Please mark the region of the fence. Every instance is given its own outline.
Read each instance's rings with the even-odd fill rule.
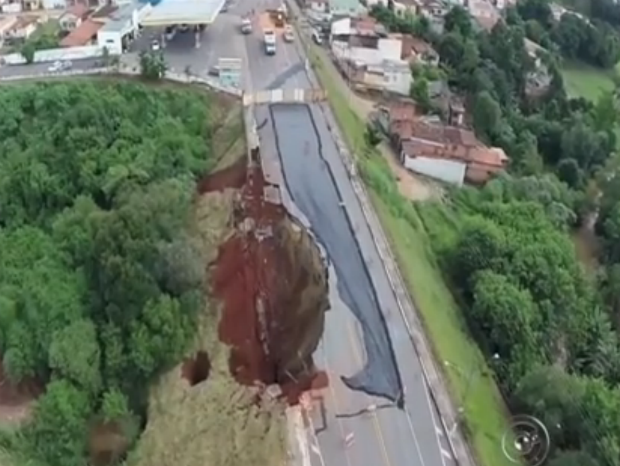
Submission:
[[[69,60],[76,60],[100,57],[103,55],[103,47],[95,46],[87,46],[63,48],[52,49],[36,51],[34,55],[33,63],[42,63]],[[23,65],[28,63],[23,55],[19,53],[12,53],[0,57],[0,60],[7,65]]]

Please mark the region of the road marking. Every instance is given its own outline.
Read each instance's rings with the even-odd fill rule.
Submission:
[[[451,460],[453,459],[451,453],[442,448],[440,448],[442,455],[446,457]]]
[[[332,384],[328,381],[328,385],[334,405],[336,412],[339,410],[336,393]],[[323,347],[323,366],[327,373],[334,373],[328,368],[330,367],[327,361],[327,353]],[[346,434],[345,435],[345,431],[342,420],[338,418],[336,418],[341,437],[344,438]],[[344,451],[345,458],[348,466],[353,466],[346,448]],[[325,333],[322,337],[325,338]],[[323,340],[324,345],[325,340]]]
[[[443,430],[439,427],[435,425],[435,430],[437,435],[442,436],[444,435]]]
[[[386,465],[391,466],[391,464],[385,443],[385,441],[381,430],[376,411],[372,411],[370,414],[373,426],[378,438],[384,460]],[[355,342],[355,334],[352,330],[347,320],[346,326],[348,339],[351,344],[352,351],[354,356],[358,363],[362,368],[364,362],[360,354],[360,351]]]

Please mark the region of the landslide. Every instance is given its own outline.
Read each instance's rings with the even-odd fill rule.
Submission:
[[[205,287],[207,295],[206,305],[199,322],[198,336],[193,349],[182,364],[163,376],[151,393],[146,428],[130,460],[136,466],[218,466],[222,465],[251,466],[258,464],[283,465],[287,463],[285,404],[263,395],[274,392],[259,390],[267,385],[280,384],[285,400],[295,404],[300,393],[317,379],[311,356],[321,339],[327,307],[327,268],[313,239],[279,204],[266,201],[264,196],[277,199],[258,168],[247,169],[247,161],[244,157],[236,163],[207,177],[199,185],[195,211],[196,227],[209,277]]]
[[[310,233],[289,214],[280,202],[277,188],[267,185],[258,162],[246,170],[242,196],[234,220],[234,235],[220,247],[217,263],[212,277],[214,294],[223,304],[223,314],[219,324],[219,339],[231,348],[229,363],[231,373],[239,384],[259,386],[278,384],[290,403],[296,403],[301,390],[308,389],[317,374],[311,357],[323,333],[325,311],[329,308],[327,267],[319,249]]]

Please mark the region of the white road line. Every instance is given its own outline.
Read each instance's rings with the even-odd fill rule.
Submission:
[[[452,460],[453,458],[450,452],[446,451],[445,449],[441,448],[441,452],[443,456],[447,457],[448,459]]]
[[[445,435],[444,434],[443,430],[439,427],[435,425],[435,430],[437,435],[441,436]]]

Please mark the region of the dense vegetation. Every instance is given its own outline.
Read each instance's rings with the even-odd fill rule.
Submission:
[[[46,392],[37,400],[32,416],[13,439],[13,446],[49,466],[80,466],[86,463],[88,434],[99,422],[114,426],[130,444],[144,419],[146,391],[153,378],[180,358],[192,335],[194,318],[201,304],[202,265],[186,228],[196,177],[210,169],[208,100],[193,93],[170,90],[155,91],[142,85],[127,83],[94,83],[82,82],[0,88],[0,208],[0,352],[5,375],[13,382],[33,381],[46,385]]]
[[[477,135],[488,143],[503,147],[511,158],[510,175],[501,176],[481,189],[454,190],[441,205],[417,204],[417,212],[431,238],[436,257],[461,304],[468,325],[487,358],[504,395],[515,412],[534,414],[544,421],[553,438],[552,465],[620,465],[620,347],[618,339],[618,315],[620,299],[620,180],[615,176],[617,164],[611,154],[616,150],[617,102],[614,93],[602,95],[597,103],[567,98],[559,68],[559,53],[603,66],[613,66],[618,59],[617,35],[605,25],[592,29],[588,20],[565,14],[559,23],[551,19],[548,2],[525,0],[489,32],[479,29],[464,9],[456,7],[446,15],[444,35],[435,35],[419,20],[396,16],[387,8],[376,8],[373,12],[390,30],[416,33],[433,42],[440,55],[440,67],[452,89],[465,98]],[[587,273],[579,262],[569,235],[572,229],[597,217],[596,228],[603,241],[599,259],[601,266],[595,274]],[[536,57],[528,53],[524,40],[536,30],[545,34],[537,39],[550,46]],[[532,91],[531,82],[539,74],[548,74],[549,86]],[[578,43],[571,53],[568,41],[589,40],[587,54]],[[366,174],[369,182],[380,191],[387,184]],[[604,38],[593,38],[587,34],[603,34]]]

